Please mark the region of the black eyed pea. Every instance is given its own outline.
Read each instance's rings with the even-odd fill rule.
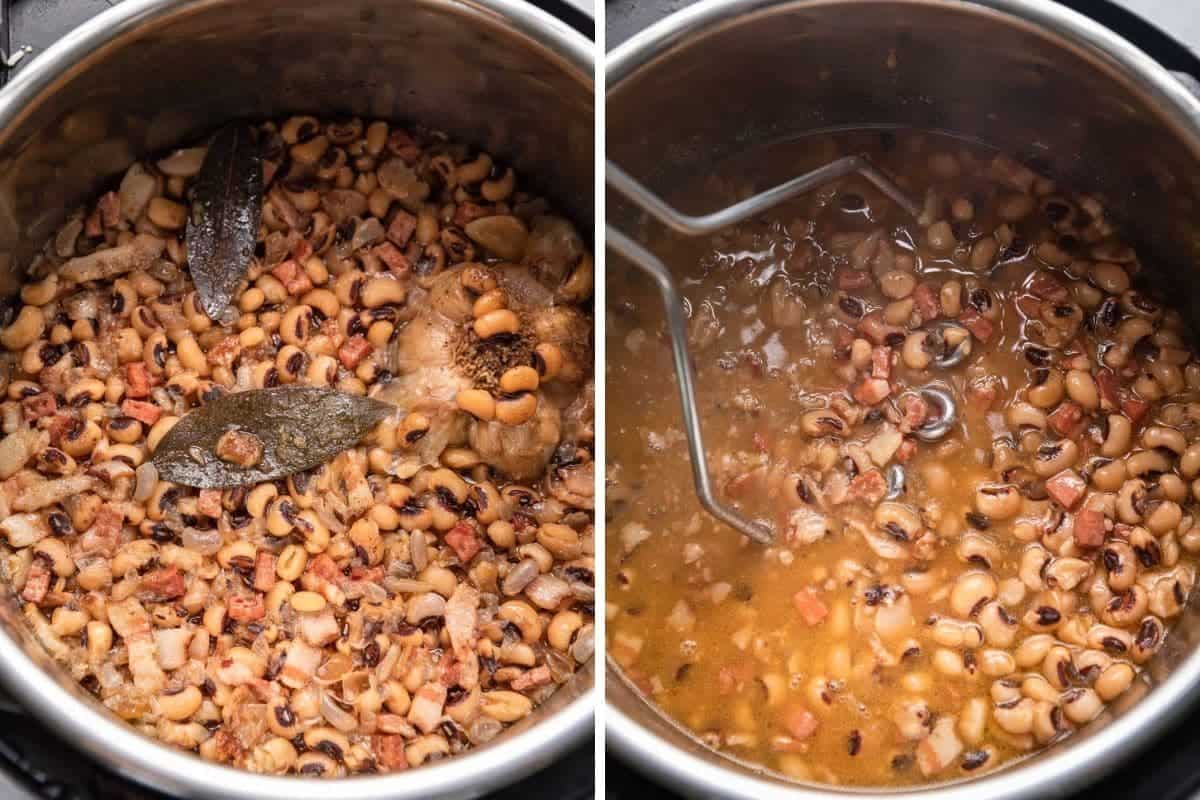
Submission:
[[[925,240],[926,245],[936,254],[942,254],[949,253],[957,244],[951,225],[945,220],[938,220],[929,226],[926,231]]]
[[[1017,429],[1028,427],[1044,430],[1047,424],[1047,415],[1041,408],[1026,402],[1018,402],[1011,405],[1007,413],[1007,420],[1010,427]]]
[[[185,206],[165,197],[153,197],[148,204],[146,215],[155,226],[168,231],[176,231],[182,229],[187,223],[187,210]]]
[[[1054,740],[1070,727],[1063,719],[1063,715],[1056,702],[1043,700],[1035,702],[1034,713],[1034,722],[1032,732],[1036,743],[1043,745],[1048,744]]]
[[[443,736],[436,734],[428,734],[419,737],[405,748],[406,760],[410,766],[418,766],[428,761],[440,758],[450,754],[450,745]],[[486,693],[483,705],[485,715],[496,717],[487,712],[489,706],[486,694],[497,694],[496,692]]]
[[[1018,622],[999,602],[988,602],[978,612],[978,622],[987,643],[1000,648],[1008,648],[1015,639],[1018,628]]]
[[[1005,650],[995,649],[984,649],[978,654],[977,659],[980,671],[985,675],[991,677],[1002,677],[1012,674],[1016,671],[1016,664],[1013,655]]]
[[[51,616],[50,629],[60,637],[78,636],[85,628],[89,620],[89,616],[86,612],[63,606],[55,608]]]
[[[1125,460],[1127,473],[1132,478],[1140,478],[1145,475],[1170,472],[1171,466],[1171,461],[1163,452],[1156,450],[1143,450],[1127,456]]]
[[[73,458],[80,459],[89,455],[96,447],[103,437],[103,431],[95,422],[88,420],[81,423],[77,422],[69,427],[63,435],[60,446],[61,450]]]
[[[497,420],[506,425],[514,426],[523,424],[533,418],[537,411],[539,402],[537,395],[531,392],[521,392],[513,394],[503,394],[497,399],[495,415]]]
[[[0,344],[11,351],[23,350],[41,337],[45,329],[45,318],[41,309],[31,305],[26,305],[21,308],[16,319],[7,327],[0,331]]]
[[[1054,645],[1048,652],[1041,666],[1042,674],[1052,687],[1060,691],[1070,687],[1077,676],[1075,672],[1075,666],[1069,649],[1061,645]]]
[[[276,573],[282,581],[296,581],[303,574],[308,558],[308,553],[301,545],[290,544],[281,551],[276,563]]]
[[[1158,650],[1165,638],[1166,632],[1163,623],[1157,618],[1153,616],[1146,616],[1139,624],[1135,635],[1131,654],[1135,663],[1142,664],[1149,660]]]
[[[1123,662],[1114,662],[1103,670],[1092,686],[1099,698],[1104,702],[1110,702],[1125,692],[1132,683],[1135,677],[1135,672],[1132,666]]]
[[[537,611],[526,602],[518,600],[509,600],[501,605],[498,612],[499,618],[516,626],[521,633],[523,641],[529,644],[533,644],[541,639],[543,631],[543,624]]]
[[[1065,693],[1061,699],[1063,713],[1068,720],[1077,724],[1083,724],[1095,718],[1103,708],[1103,704],[1096,692],[1089,688],[1074,688]]]
[[[570,649],[573,637],[583,624],[583,618],[578,612],[568,610],[558,612],[551,620],[546,631],[547,640],[550,645],[561,652],[566,652]]]
[[[304,348],[314,328],[313,313],[311,306],[301,304],[292,307],[285,312],[280,322],[279,334],[284,343]]]
[[[199,709],[203,700],[202,694],[196,686],[187,686],[177,692],[160,694],[154,699],[154,704],[159,715],[166,719],[174,721],[180,721],[191,718]]]
[[[539,384],[539,377],[537,371],[531,366],[517,366],[506,370],[501,376],[499,384],[501,391],[507,394],[536,391]]]
[[[429,488],[439,495],[448,496],[453,499],[455,505],[461,505],[468,499],[470,490],[468,484],[456,473],[450,469],[442,468],[433,471],[429,476],[428,481]]]
[[[398,305],[403,303],[406,297],[406,291],[404,285],[398,281],[391,278],[381,277],[376,277],[368,280],[361,290],[361,301],[364,307],[372,309],[379,308],[385,305]]]
[[[1072,400],[1087,410],[1096,410],[1100,405],[1099,390],[1095,380],[1089,371],[1078,369],[1068,370],[1065,380],[1065,386],[1067,394]]]
[[[1142,444],[1146,449],[1151,450],[1158,448],[1164,448],[1178,455],[1184,454],[1187,449],[1187,439],[1181,431],[1160,425],[1147,426],[1143,431],[1141,439]]]
[[[839,435],[846,431],[846,424],[837,414],[827,409],[816,409],[803,413],[800,422],[800,428],[802,432],[811,437],[815,438],[824,436]]]
[[[1179,503],[1185,502],[1187,495],[1187,484],[1179,476],[1172,473],[1166,473],[1159,476],[1152,489],[1151,494],[1152,498],[1169,500]]]
[[[506,309],[508,304],[507,295],[503,289],[493,287],[482,292],[472,305],[472,314],[474,318],[479,319],[495,311]]]
[[[516,537],[515,530],[511,523],[498,519],[489,523],[487,529],[488,537],[496,547],[505,550],[513,548],[516,544]],[[497,493],[496,504],[496,513],[499,514],[499,498]],[[521,590],[517,589],[516,591],[505,593],[514,594]],[[533,576],[529,576],[531,581]]]
[[[1019,735],[1029,733],[1033,730],[1035,701],[1029,698],[1023,698],[1014,705],[994,708],[992,712],[993,718],[998,726],[1004,731],[1010,734]]]
[[[993,520],[1004,520],[1012,518],[1021,510],[1022,500],[1020,493],[1016,487],[1008,484],[984,483],[976,488],[974,504],[977,511]]]
[[[107,622],[95,620],[87,623],[86,630],[88,643],[87,648],[89,663],[96,664],[108,658],[113,642],[113,630]]]
[[[1074,465],[1078,458],[1079,450],[1078,446],[1072,439],[1061,439],[1054,441],[1045,442],[1037,448],[1033,463],[1033,470],[1040,478],[1048,478]]]
[[[1169,500],[1155,501],[1151,500],[1148,505],[1148,509],[1143,524],[1150,532],[1156,535],[1161,535],[1174,530],[1182,520],[1182,510],[1178,504]]]
[[[532,703],[529,698],[517,692],[505,690],[483,692],[482,712],[486,715],[501,722],[508,723],[514,722],[528,716],[532,708]]]
[[[1132,422],[1122,414],[1112,414],[1107,417],[1107,434],[1101,446],[1101,455],[1110,458],[1120,458],[1128,452],[1132,442]]]
[[[1097,624],[1089,629],[1087,637],[1087,646],[1093,649],[1100,650],[1118,657],[1127,656],[1132,648],[1133,644],[1133,637],[1129,632],[1109,625]]]
[[[1017,681],[1010,679],[1003,679],[993,681],[989,688],[989,694],[993,703],[999,706],[1013,705],[1023,697],[1020,685]]]
[[[1130,288],[1130,279],[1125,269],[1119,264],[1101,261],[1093,264],[1089,271],[1088,278],[1095,286],[1112,295],[1120,295]]]
[[[579,535],[575,530],[565,525],[554,523],[545,523],[538,528],[537,541],[557,559],[569,561],[578,558],[582,553],[582,547]]]
[[[912,273],[901,270],[893,270],[883,274],[879,279],[880,289],[884,296],[892,300],[898,300],[910,296],[916,287],[916,278]]]
[[[489,339],[500,334],[516,334],[520,329],[520,321],[516,314],[507,309],[497,309],[489,312],[477,318],[473,325],[476,335],[481,339]]]
[[[1048,634],[1034,634],[1027,637],[1020,642],[1013,654],[1018,667],[1024,669],[1030,669],[1043,662],[1047,654],[1055,641],[1054,637]]]
[[[904,364],[911,369],[922,370],[928,367],[932,359],[929,347],[929,333],[918,331],[910,334],[905,338],[901,351],[901,357]]]
[[[997,590],[997,582],[991,574],[982,571],[972,570],[960,575],[950,593],[950,602],[951,608],[956,615],[963,618],[970,617],[981,608],[983,604],[994,598]]]

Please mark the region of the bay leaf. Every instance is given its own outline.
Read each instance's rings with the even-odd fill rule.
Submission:
[[[254,252],[260,223],[263,187],[261,154],[247,124],[235,123],[222,128],[211,141],[196,179],[186,237],[188,264],[202,310],[212,319],[217,319],[230,303],[236,286],[245,274]]]
[[[184,416],[163,438],[151,458],[162,479],[197,488],[227,488],[277,479],[315,467],[354,445],[379,422],[397,410],[391,404],[322,387],[288,386],[227,394]],[[262,457],[255,465],[244,467],[223,460],[216,454],[218,440],[231,430],[253,434],[262,444]]]

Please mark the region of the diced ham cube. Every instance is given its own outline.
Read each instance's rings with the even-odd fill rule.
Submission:
[[[1083,408],[1077,404],[1069,401],[1060,404],[1047,418],[1047,422],[1052,429],[1061,436],[1073,438],[1080,432],[1083,419]]]
[[[870,274],[865,271],[850,269],[841,269],[837,271],[835,278],[836,287],[840,290],[845,291],[852,291],[865,288],[870,285],[871,281]]]
[[[890,395],[891,389],[887,380],[876,378],[865,378],[855,389],[853,395],[855,400],[863,405],[872,406],[881,402]]]
[[[887,489],[886,480],[881,472],[877,468],[858,474],[850,483],[847,497],[851,501],[861,501],[869,506],[877,505],[886,494]]]
[[[1102,407],[1106,410],[1114,410],[1120,406],[1120,400],[1119,391],[1121,383],[1120,379],[1111,369],[1103,368],[1098,371],[1095,376],[1101,398]]]
[[[941,315],[941,310],[938,292],[929,283],[920,283],[915,288],[912,295],[916,309],[924,321],[929,321],[935,319]]]
[[[1086,482],[1074,469],[1066,468],[1046,481],[1045,488],[1052,499],[1064,508],[1070,510],[1081,500],[1086,491]]]
[[[154,425],[163,413],[161,408],[153,403],[131,399],[127,399],[122,402],[121,410],[123,415],[135,419],[148,425]]]
[[[444,535],[445,542],[455,551],[461,564],[468,564],[482,548],[479,539],[474,529],[469,523],[460,522]]]
[[[379,258],[388,268],[391,273],[397,276],[402,276],[408,273],[411,268],[410,262],[403,252],[390,242],[386,241],[373,248],[371,252]]]
[[[223,338],[211,346],[206,353],[206,359],[211,366],[221,366],[227,368],[232,368],[233,363],[241,352],[242,348],[241,342],[238,336],[232,335]]]
[[[1075,542],[1078,546],[1086,548],[1094,548],[1099,547],[1103,544],[1105,536],[1105,518],[1102,512],[1094,509],[1083,509],[1075,514],[1073,532]]]
[[[753,665],[745,662],[732,665],[726,665],[721,667],[718,673],[718,689],[721,695],[725,695],[735,692],[754,676]]]
[[[149,396],[151,385],[149,373],[144,362],[134,362],[126,364],[126,396],[132,398],[143,398]]]
[[[873,348],[872,355],[872,369],[871,374],[872,378],[887,380],[890,377],[892,348],[885,346]]]
[[[462,227],[475,220],[485,216],[489,216],[492,212],[480,205],[469,202],[464,202],[459,204],[453,217],[453,223],[458,226]]]
[[[918,744],[916,751],[918,765],[923,775],[929,777],[939,773],[953,762],[963,750],[963,744],[956,732],[956,719],[952,717],[940,717],[934,727],[933,731]]]
[[[184,576],[177,566],[171,566],[154,570],[141,577],[139,599],[151,602],[161,602],[183,596],[186,591]]]
[[[48,392],[42,392],[22,399],[23,419],[31,422],[45,416],[51,416],[57,413],[57,403],[54,395]]]
[[[782,716],[781,722],[784,728],[793,739],[802,740],[809,738],[818,730],[819,723],[816,717],[805,708],[797,706],[785,710]]]
[[[1149,411],[1149,403],[1138,398],[1131,397],[1125,400],[1121,403],[1121,409],[1125,416],[1129,417],[1134,426],[1139,424]]]
[[[265,614],[265,604],[263,595],[258,593],[248,594],[234,594],[229,597],[227,607],[229,618],[239,622],[248,623],[263,618]]]
[[[352,336],[347,339],[338,350],[337,354],[339,360],[345,368],[351,370],[355,369],[362,360],[372,352],[373,346],[364,336]]]
[[[299,239],[292,248],[291,254],[293,259],[300,264],[304,264],[313,254],[313,247],[306,239]]]
[[[28,570],[25,584],[21,593],[21,597],[28,602],[36,604],[41,603],[48,591],[52,575],[48,559],[40,556],[35,556]]]
[[[115,552],[120,536],[124,521],[124,514],[110,504],[105,503],[99,509],[91,527],[80,538],[80,548],[84,554],[97,554],[110,556]]]
[[[1055,303],[1064,303],[1070,300],[1070,290],[1050,272],[1040,271],[1033,275],[1028,284],[1029,291],[1038,298]]]
[[[304,294],[313,288],[313,283],[302,267],[296,260],[288,259],[275,266],[272,270],[272,274],[283,284],[289,295],[294,296]]]
[[[399,248],[405,248],[408,244],[411,237],[415,231],[417,221],[416,216],[402,209],[396,213],[386,232],[387,238]]]
[[[906,438],[897,451],[894,457],[897,462],[902,463],[908,462],[916,452],[917,448],[917,444],[913,439]]]
[[[372,751],[378,764],[386,770],[395,772],[406,770],[409,766],[405,751],[405,737],[399,734],[381,734],[377,733],[371,736]]]
[[[958,321],[977,339],[982,342],[988,342],[993,335],[995,330],[994,325],[991,321],[979,315],[979,313],[973,309],[968,309],[960,315]]]
[[[389,151],[397,156],[410,166],[414,165],[422,152],[416,141],[408,132],[401,129],[397,129],[391,132],[387,142],[387,147]]]
[[[966,396],[969,408],[980,413],[986,412],[992,408],[998,394],[998,388],[995,380],[988,378],[974,378],[966,388]]]
[[[516,691],[526,691],[530,689],[550,683],[552,678],[549,667],[545,666],[541,666],[527,671],[520,676],[510,682],[510,687]]]
[[[929,404],[920,394],[910,393],[902,396],[899,401],[900,410],[902,414],[902,427],[907,433],[919,429],[925,422],[929,413]]]
[[[216,519],[220,517],[222,512],[222,491],[219,489],[202,489],[199,494],[197,505],[197,510],[203,515],[210,518]]]
[[[253,587],[258,592],[269,592],[274,586],[277,579],[276,571],[277,557],[269,551],[263,550],[258,552],[256,556]]]
[[[447,692],[446,687],[438,683],[428,682],[419,688],[413,698],[407,717],[409,721],[424,733],[431,733],[440,723]]]
[[[1042,301],[1030,294],[1020,294],[1015,301],[1015,305],[1022,316],[1026,319],[1035,319],[1039,317],[1041,312]]]
[[[819,598],[815,590],[809,587],[805,587],[793,595],[793,604],[805,624],[811,627],[820,624],[828,614],[828,608]]]
[[[341,576],[341,573],[333,559],[324,552],[315,558],[309,561],[307,566],[306,571],[321,581],[332,583],[336,583]]]
[[[359,581],[377,583],[381,583],[384,575],[383,567],[379,566],[375,566],[369,567],[361,565],[353,565],[350,569],[349,579],[352,581]]]

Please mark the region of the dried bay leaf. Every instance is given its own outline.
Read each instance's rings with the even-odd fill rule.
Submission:
[[[184,416],[161,441],[151,459],[163,479],[195,488],[226,488],[277,479],[315,467],[351,447],[383,419],[397,410],[394,405],[321,387],[289,386],[228,394]],[[230,430],[250,433],[261,442],[261,459],[251,466],[243,467],[217,456],[217,444]]]
[[[236,122],[220,130],[210,144],[195,182],[191,211],[186,233],[188,264],[202,310],[212,319],[217,319],[230,303],[236,286],[245,274],[254,252],[260,223],[263,188],[261,154],[248,126]]]

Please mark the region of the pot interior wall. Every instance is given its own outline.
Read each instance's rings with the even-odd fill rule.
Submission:
[[[1103,56],[978,2],[948,3],[932,0],[803,0],[775,5],[717,24],[664,48],[660,54],[609,80],[607,157],[660,192],[729,155],[821,130],[871,125],[915,127],[952,133],[979,140],[1017,156],[1069,186],[1099,193],[1117,218],[1127,222],[1144,260],[1166,266],[1167,279],[1189,276],[1200,254],[1200,148],[1155,106],[1156,97]],[[1183,285],[1190,309],[1200,319],[1200,296]],[[710,210],[702,196],[687,211]],[[783,164],[779,181],[791,177]]]
[[[581,231],[591,230],[593,187],[593,76],[532,37],[506,26],[497,14],[466,0],[343,0],[334,4],[303,0],[207,1],[170,14],[146,13],[144,24],[97,48],[42,89],[26,107],[9,111],[15,120],[0,135],[0,295],[13,294],[18,273],[71,209],[120,174],[139,155],[175,146],[235,117],[268,117],[295,111],[366,116],[427,124],[512,164],[572,217]]]
[[[922,0],[804,0],[767,7],[678,36],[652,57],[631,57],[609,73],[607,157],[662,194],[692,178],[718,171],[712,164],[763,145],[837,128],[910,127],[943,131],[978,140],[1018,156],[1072,188],[1098,193],[1127,231],[1164,296],[1200,327],[1200,291],[1196,290],[1195,266],[1200,260],[1200,147],[1195,134],[1160,109],[1155,92],[1119,70],[1112,59],[981,3]],[[1148,683],[1140,683],[1090,727],[1037,759],[1074,747],[1135,704],[1200,644],[1200,609],[1194,592],[1190,608],[1176,625],[1166,646],[1147,667]],[[708,760],[716,757],[671,722],[648,710],[643,700],[610,668],[608,701],[657,736]],[[608,269],[609,305],[621,303],[622,287],[646,278],[611,255]],[[609,192],[609,217],[629,232],[646,223]],[[692,196],[681,203],[692,214],[713,210],[712,199]],[[776,182],[795,177],[783,164]],[[749,775],[755,770],[726,761],[730,767]]]

